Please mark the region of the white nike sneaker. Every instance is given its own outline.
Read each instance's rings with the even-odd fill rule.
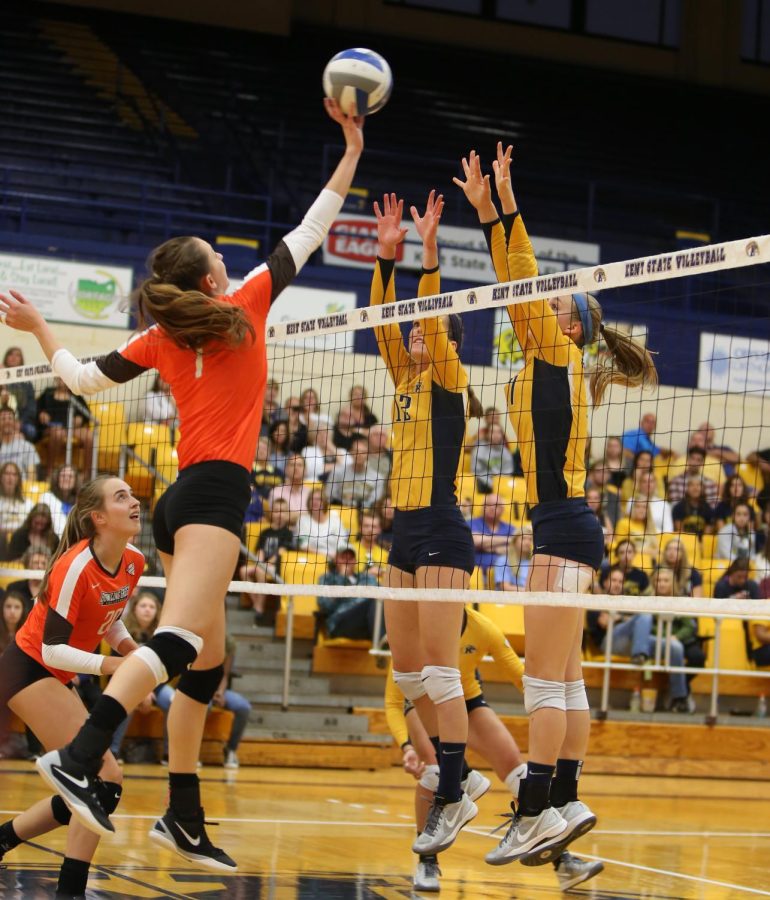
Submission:
[[[419,859],[413,881],[413,886],[416,891],[427,892],[440,892],[440,880],[441,872],[435,855],[430,856],[424,856]]]
[[[463,790],[472,801],[476,801],[486,793],[491,788],[491,781],[482,774],[476,770],[470,770],[467,777],[460,783]]]
[[[441,803],[434,800],[428,815],[424,830],[417,838],[412,847],[413,852],[422,855],[438,854],[451,846],[460,830],[477,815],[478,809],[475,803],[469,798],[467,794],[463,794],[460,800],[454,803]]]
[[[548,847],[560,837],[568,827],[567,823],[558,811],[552,807],[548,807],[536,816],[523,816],[517,813],[507,814],[512,820],[507,832],[496,848],[489,852],[484,859],[491,865],[504,865],[520,859],[527,854],[537,852],[538,849]]]
[[[567,828],[556,843],[543,848],[538,848],[532,853],[521,859],[522,864],[528,866],[537,866],[556,861],[566,847],[579,837],[591,830],[595,825],[597,821],[595,814],[582,801],[576,800],[556,808],[567,823]]]
[[[560,889],[566,892],[577,885],[586,881],[602,872],[604,868],[602,861],[586,861],[565,851],[556,862],[556,872]]]

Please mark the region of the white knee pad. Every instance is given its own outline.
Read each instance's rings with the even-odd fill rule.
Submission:
[[[589,710],[589,706],[584,679],[574,681],[565,682],[565,701],[567,710],[582,711]]]
[[[429,697],[435,706],[464,696],[459,668],[439,666],[425,666],[422,671],[422,682]]]
[[[527,771],[527,767],[526,763],[522,763],[511,771],[506,777],[504,782],[510,791],[514,799],[518,799],[520,782],[526,777]]]
[[[439,775],[439,765],[427,765],[424,770],[419,782],[420,786],[429,791],[435,793],[438,787]]]
[[[393,677],[395,682],[406,699],[412,703],[426,694],[426,690],[422,680],[422,676],[421,672],[400,672],[393,669]]]
[[[523,675],[525,711],[529,714],[541,708],[552,708],[566,711],[565,688],[564,682],[548,681]]]

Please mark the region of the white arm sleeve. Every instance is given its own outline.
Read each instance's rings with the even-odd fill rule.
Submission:
[[[101,666],[104,659],[104,655],[87,652],[63,643],[51,645],[43,643],[42,648],[43,662],[48,666],[70,672],[81,674],[87,674],[98,675],[102,674]]]
[[[113,650],[117,651],[121,643],[126,639],[131,639],[131,636],[122,620],[118,619],[109,629],[105,635],[105,639],[109,645]]]
[[[101,371],[95,362],[82,363],[68,350],[61,348],[54,355],[51,361],[52,371],[62,379],[75,395],[90,395],[118,385]]]
[[[314,251],[319,247],[338,215],[345,199],[332,190],[324,189],[307,212],[299,226],[286,235],[283,240],[290,252],[295,264],[298,273]]]

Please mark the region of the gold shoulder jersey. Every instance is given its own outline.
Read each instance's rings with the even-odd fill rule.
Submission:
[[[419,320],[423,337],[431,362],[428,368],[420,372],[414,371],[398,324],[378,326],[374,329],[379,349],[395,388],[395,395],[392,407],[392,431],[393,463],[390,481],[393,503],[398,510],[411,510],[434,506],[457,506],[456,480],[461,463],[466,424],[467,375],[455,350],[449,342],[449,335],[441,316]],[[377,259],[371,289],[371,306],[395,301],[394,261]],[[423,271],[419,284],[418,296],[437,294],[440,289],[439,271]]]
[[[506,307],[518,340],[524,354],[525,364],[506,389],[509,415],[516,434],[527,485],[528,501],[532,507],[541,502],[584,497],[586,476],[585,457],[588,428],[588,414],[582,352],[560,329],[557,318],[547,301],[536,300]],[[533,277],[538,274],[533,249],[521,216],[515,212],[483,227],[498,279],[504,281]]]
[[[484,657],[490,655],[502,666],[511,682],[523,693],[522,679],[525,666],[511,647],[500,628],[488,618],[472,608],[466,608],[466,624],[461,637],[459,666],[465,701],[473,700],[483,692],[477,676],[477,669]],[[408,730],[404,712],[404,697],[393,679],[391,663],[386,681],[384,704],[387,724],[399,747],[409,740]]]

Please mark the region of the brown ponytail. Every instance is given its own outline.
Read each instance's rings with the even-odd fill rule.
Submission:
[[[103,474],[84,484],[78,493],[76,502],[68,514],[63,533],[57,547],[46,568],[38,593],[38,600],[42,603],[48,603],[47,594],[50,574],[56,562],[64,554],[73,546],[85,538],[93,538],[96,533],[96,528],[92,518],[91,513],[102,508],[104,501],[104,486],[105,482],[116,477],[109,474]]]
[[[600,404],[607,388],[612,384],[619,384],[629,387],[653,388],[658,384],[658,376],[651,353],[637,341],[615,328],[605,325],[602,321],[602,309],[595,296],[588,294],[588,305],[593,327],[593,343],[603,337],[612,359],[609,363],[597,363],[589,378],[589,386],[593,403],[596,407]],[[580,321],[576,305],[573,300],[573,316]]]
[[[201,279],[209,273],[209,264],[200,239],[193,237],[177,237],[169,240],[155,249],[148,260],[148,268],[153,274],[141,284],[136,293],[136,303],[140,327],[145,327],[151,318],[182,349],[201,350],[206,344],[217,344],[235,347],[241,344],[248,334],[254,341],[256,332],[243,309],[208,296],[200,290]]]
[[[484,414],[484,409],[480,401],[472,388],[469,384],[467,388],[468,398],[468,417],[480,419]]]

